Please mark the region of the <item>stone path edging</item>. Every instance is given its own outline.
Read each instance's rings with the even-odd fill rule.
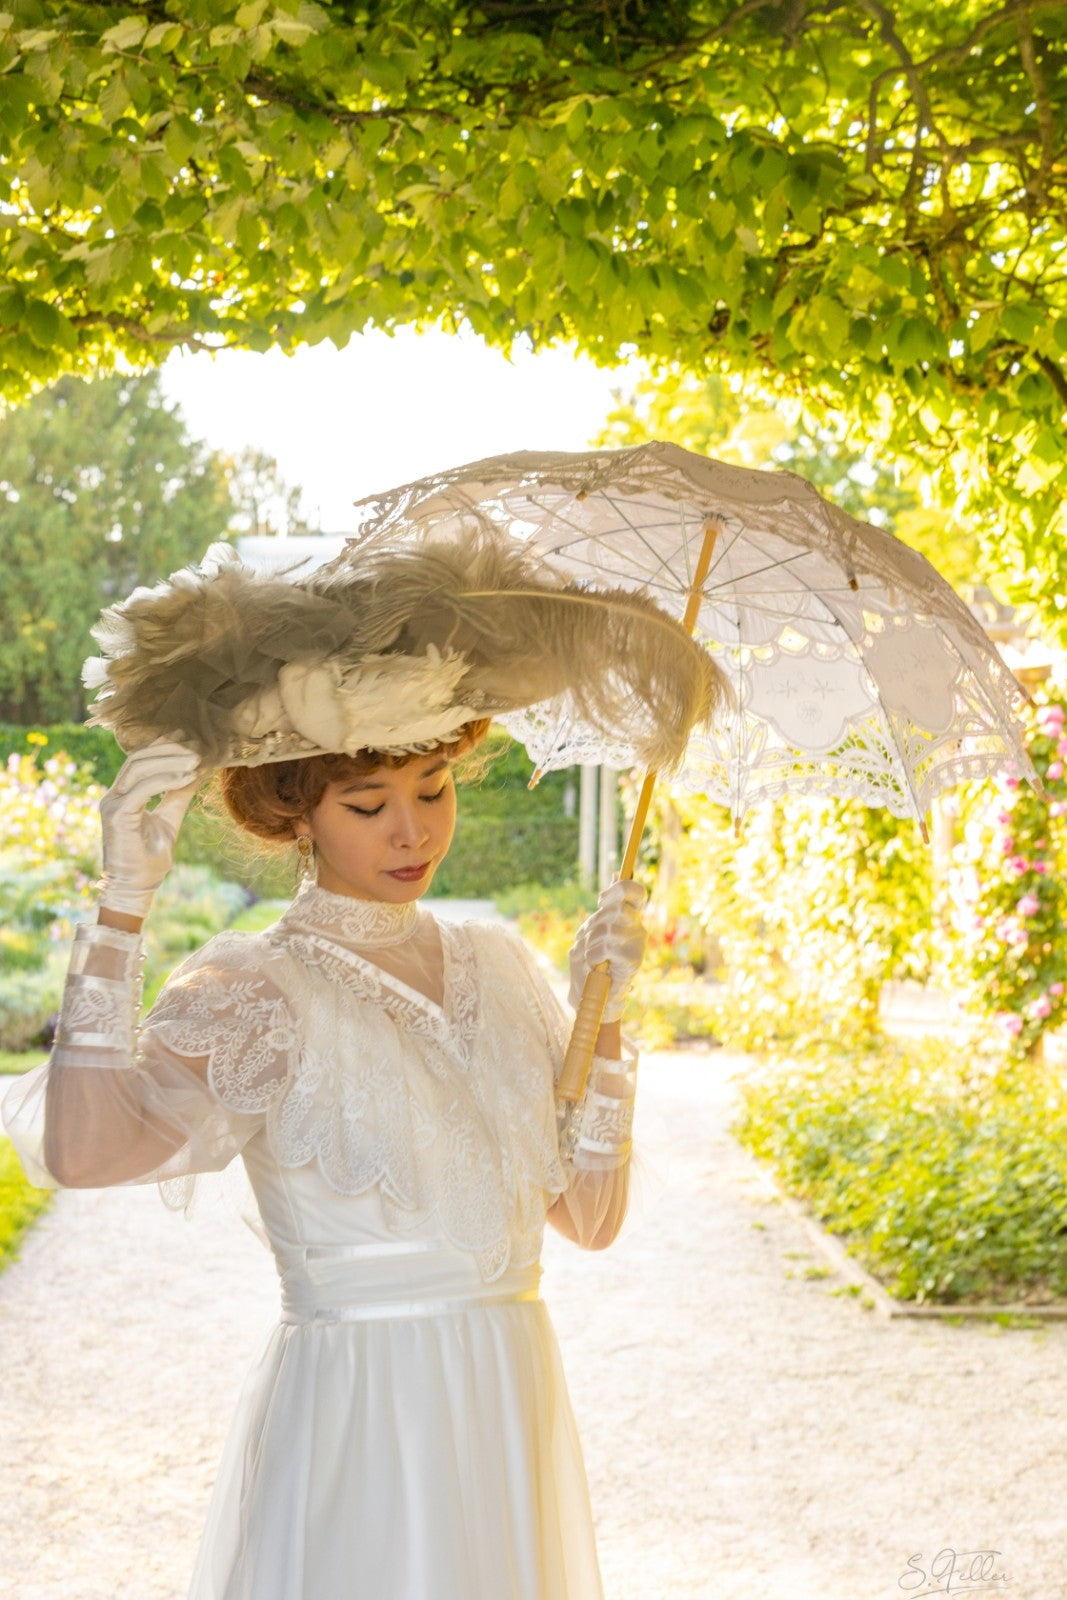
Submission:
[[[875,1310],[888,1319],[901,1318],[992,1318],[1005,1317],[1067,1322],[1067,1304],[1033,1306],[1016,1303],[981,1303],[954,1305],[937,1305],[911,1300],[900,1300],[889,1294],[882,1284],[865,1269],[836,1237],[825,1229],[804,1205],[783,1188],[769,1168],[745,1149],[744,1155],[769,1194],[794,1217],[831,1266],[867,1297]]]

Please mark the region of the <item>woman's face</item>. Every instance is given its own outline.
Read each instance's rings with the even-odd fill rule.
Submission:
[[[309,832],[315,847],[318,885],[331,892],[357,898],[401,904],[414,900],[426,891],[435,871],[449,849],[455,825],[456,800],[450,759],[432,752],[395,769],[379,767],[368,773],[331,782],[314,812],[294,826],[294,833]]]

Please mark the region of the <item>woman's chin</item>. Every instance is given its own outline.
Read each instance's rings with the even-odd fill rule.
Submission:
[[[406,903],[422,896],[427,890],[432,880],[433,870],[429,870],[417,879],[397,880],[390,874],[385,875],[386,881],[378,898],[395,903]]]

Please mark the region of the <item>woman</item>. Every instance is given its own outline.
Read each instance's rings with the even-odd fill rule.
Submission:
[[[81,927],[47,1083],[45,1161],[52,1180],[75,1187],[136,1182],[219,1167],[242,1154],[281,1276],[282,1318],[242,1396],[222,1465],[190,1594],[197,1600],[508,1600],[588,1599],[600,1592],[584,1473],[554,1338],[536,1288],[544,1216],[577,1243],[599,1248],[614,1238],[625,1209],[633,1067],[620,1061],[618,1021],[605,1025],[585,1104],[561,1154],[552,1089],[567,1023],[519,940],[498,926],[441,924],[417,903],[447,852],[455,823],[454,761],[485,732],[477,722],[448,744],[411,757],[324,757],[223,773],[223,792],[236,819],[258,835],[295,837],[316,866],[292,905],[265,935],[219,934],[173,975],[133,1044],[140,923],[169,864],[171,844],[194,784],[195,757],[176,744],[153,745],[130,758],[103,804],[105,872],[98,923]],[[591,957],[612,960],[617,1005],[641,951],[640,889],[619,885],[588,923],[573,966],[579,984]]]
[[[519,938],[500,926],[442,924],[417,903],[448,850],[455,821],[454,763],[486,735],[486,702],[524,704],[526,642],[507,649],[499,607],[484,626],[461,594],[438,644],[420,635],[426,599],[415,604],[399,649],[367,649],[369,600],[236,574],[229,559],[135,596],[104,618],[109,696],[97,713],[135,748],[103,802],[104,870],[97,922],[79,926],[51,1061],[8,1094],[4,1117],[33,1179],[79,1187],[182,1178],[243,1158],[281,1278],[282,1316],[245,1388],[227,1444],[190,1593],[191,1600],[594,1600],[601,1592],[584,1471],[553,1334],[537,1291],[544,1220],[586,1248],[610,1244],[625,1213],[635,1066],[618,1033],[623,995],[642,954],[641,888],[620,882],[606,891],[571,952],[573,1003],[591,967],[607,960],[613,983],[588,1087],[577,1107],[556,1107],[554,1090],[569,1024]],[[264,840],[294,841],[310,872],[289,910],[263,935],[219,934],[173,974],[143,1026],[137,1029],[140,928],[170,864],[181,819],[205,767],[221,767],[222,797],[240,825]],[[644,640],[634,673],[652,703],[679,675]],[[709,703],[703,665],[694,658],[687,704]],[[366,633],[355,643],[345,620],[356,614]],[[514,580],[530,604],[530,572]]]

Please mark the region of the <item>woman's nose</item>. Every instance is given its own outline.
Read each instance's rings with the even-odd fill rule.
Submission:
[[[413,807],[403,807],[397,819],[393,837],[397,843],[412,847],[422,843],[428,836],[427,820]]]

